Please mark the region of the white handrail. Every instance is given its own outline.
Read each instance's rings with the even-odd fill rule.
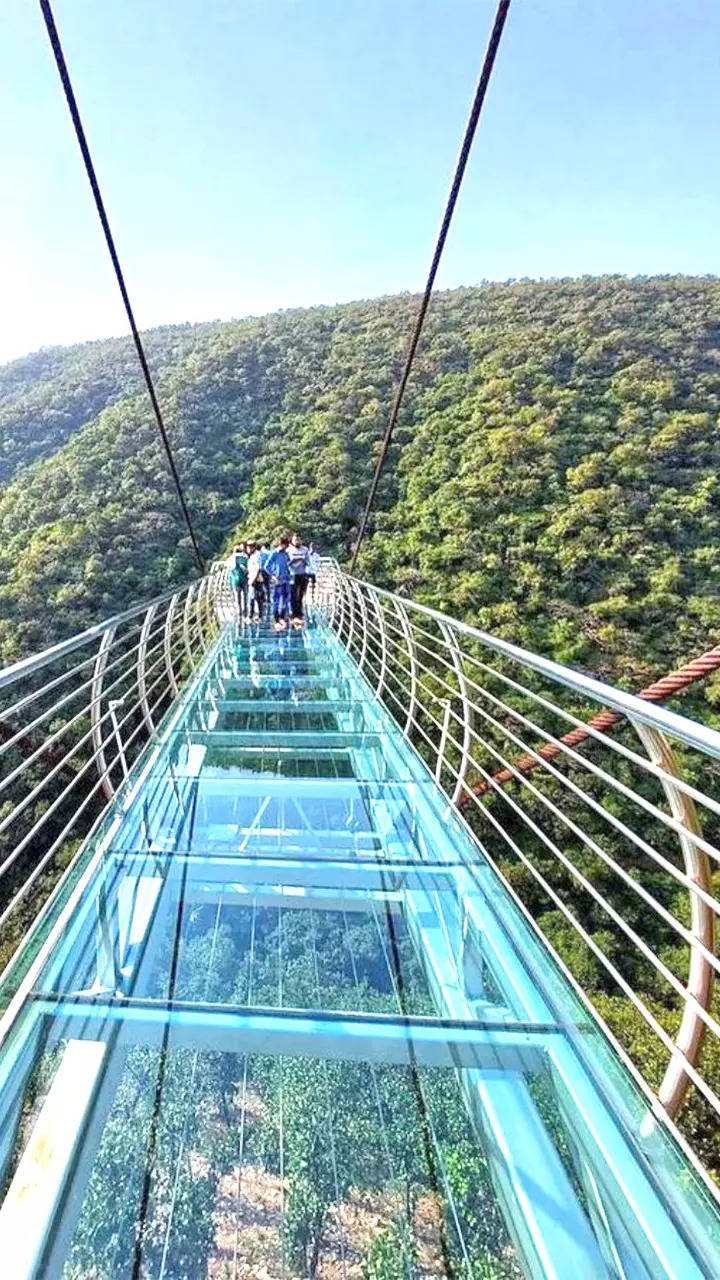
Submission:
[[[474,640],[485,647],[543,675],[555,683],[568,687],[605,707],[611,708],[629,719],[634,719],[666,732],[680,741],[720,760],[720,731],[692,720],[657,704],[651,703],[590,676],[520,647],[408,598],[398,596],[382,588],[342,574],[346,578],[392,602],[400,600],[408,611],[419,614],[450,626],[456,634]]]

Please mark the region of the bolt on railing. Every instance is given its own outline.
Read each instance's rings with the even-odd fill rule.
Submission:
[[[488,858],[499,868],[516,899],[550,943],[567,975],[631,1067],[654,1042],[656,1076],[633,1074],[645,1088],[652,1084],[668,1118],[676,1117],[691,1085],[718,1122],[720,1081],[702,1069],[702,1038],[720,1039],[720,1023],[712,995],[717,971],[716,934],[720,902],[713,893],[712,872],[718,870],[720,801],[712,794],[720,779],[720,733],[399,596],[343,573],[334,561],[323,562],[317,600],[329,624],[469,824]],[[561,741],[568,727],[583,726],[599,704],[622,715],[625,727],[613,737],[591,731],[586,750],[579,751]],[[542,757],[540,749],[550,743],[560,746],[552,761]],[[532,774],[516,765],[530,755],[537,763]]]

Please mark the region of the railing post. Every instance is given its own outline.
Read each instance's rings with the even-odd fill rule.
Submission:
[[[219,593],[220,585],[220,575],[224,567],[215,562],[211,567],[207,580],[206,600],[209,632],[211,642],[215,633],[214,628],[220,625]]]
[[[326,615],[331,626],[334,626],[334,621],[338,603],[336,585],[331,592],[328,586],[329,575],[325,567],[321,565],[318,586],[322,583],[320,604]],[[335,571],[333,568],[332,577],[333,584],[335,580]]]
[[[215,622],[218,627],[221,625],[222,617],[222,599],[225,569],[225,565],[220,562],[215,562],[212,567],[209,587],[209,591],[211,602],[211,608],[214,614]]]
[[[157,609],[157,605],[152,603],[147,610],[142,626],[138,648],[137,663],[137,679],[140,703],[144,721],[151,736],[154,732],[155,727],[147,700],[146,674],[145,670],[148,638]]]
[[[695,1064],[705,1032],[705,1024],[695,1005],[687,999],[675,1041],[677,1051],[671,1058],[658,1092],[658,1098],[670,1118],[674,1119],[681,1106],[690,1081],[683,1063]],[[703,950],[714,953],[715,939],[715,915],[704,898],[690,890],[691,932],[699,945],[691,947],[687,992],[703,1009],[709,1009],[712,999],[715,972]],[[631,722],[642,742],[650,759],[667,774],[680,778],[680,770],[673,750],[662,732],[658,729],[631,718]],[[689,879],[708,895],[712,893],[710,858],[693,840],[681,835],[679,839],[686,873]],[[672,815],[693,835],[702,836],[701,825],[695,804],[690,796],[664,777],[662,784]]]
[[[129,771],[117,716],[117,708],[124,706],[124,698],[120,698],[109,701],[108,706],[114,733],[118,748],[118,755],[125,780],[129,775]]]
[[[217,561],[211,566],[209,591],[216,620],[219,626],[228,620],[227,616],[230,612],[229,589],[227,583],[227,567],[224,561]]]
[[[351,581],[343,574],[341,581],[344,590],[347,594],[349,609],[349,621],[347,641],[345,643],[346,651],[350,654],[355,628],[355,617],[354,594]]]
[[[462,705],[463,723],[463,739],[462,756],[452,796],[452,803],[456,804],[461,794],[468,763],[471,761],[472,733],[472,725],[470,703],[462,659],[456,635],[446,623],[442,622],[440,626],[443,637],[448,648],[458,681]]]
[[[350,591],[357,594],[361,617],[362,635],[362,641],[360,654],[357,664],[360,671],[363,672],[366,659],[369,634],[368,629],[368,618],[367,609],[363,594],[361,585],[352,580],[348,580]]]
[[[405,736],[409,737],[411,727],[414,721],[417,704],[417,662],[414,643],[412,635],[412,627],[409,621],[405,605],[396,597],[394,601],[396,611],[405,639],[410,665],[410,696],[406,721],[403,731]]]
[[[169,685],[173,696],[178,696],[179,689],[172,664],[172,630],[175,613],[180,593],[176,593],[171,599],[166,616],[164,628],[164,654],[165,664]]]
[[[381,658],[380,671],[377,685],[375,690],[376,696],[381,697],[385,681],[387,666],[387,641],[386,637],[384,616],[379,601],[379,597],[373,588],[369,587],[368,589],[378,620],[381,650]]]
[[[345,591],[341,580],[339,571],[336,566],[333,570],[333,606],[332,623],[334,624],[336,609],[339,615],[337,625],[335,628],[338,638],[342,641],[342,634],[345,618]]]
[[[440,784],[449,727],[450,715],[450,701],[445,699],[442,704],[444,708],[442,729],[438,747],[435,770],[435,781]]]
[[[196,610],[196,623],[202,651],[207,647],[207,643],[203,625],[203,611],[205,600],[205,595],[207,584],[207,578],[202,578],[198,584],[195,598]]]
[[[190,638],[190,611],[193,598],[196,588],[196,584],[192,583],[187,592],[183,614],[183,635],[185,648],[188,662],[192,670],[194,664]]]
[[[116,628],[113,627],[103,633],[96,658],[91,689],[91,721],[94,758],[101,781],[101,788],[107,800],[111,800],[116,792],[108,772],[104,747],[101,703],[104,674],[109,650],[113,642]]]

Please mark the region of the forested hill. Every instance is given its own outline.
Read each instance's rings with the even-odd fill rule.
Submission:
[[[596,279],[483,286],[446,292],[435,297],[382,488],[377,526],[364,558],[362,571],[507,636],[633,686],[717,640],[720,629],[720,443],[720,283],[709,278]],[[252,533],[298,525],[343,559],[356,526],[417,300],[403,296],[336,307],[286,312],[260,319],[154,330],[147,346],[192,509],[209,557],[223,549],[236,527]],[[129,341],[115,340],[37,353],[0,371],[0,651],[8,660],[192,573],[192,561]]]

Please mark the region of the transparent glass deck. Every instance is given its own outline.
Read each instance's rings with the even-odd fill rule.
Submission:
[[[85,872],[7,1012],[0,1062],[0,1251],[3,1277],[230,1277],[395,1280],[404,1277],[624,1277],[695,1277],[720,1275],[720,1234],[715,1203],[585,1011],[415,752],[324,625],[280,638],[261,629],[227,630],[126,784],[84,858]]]

